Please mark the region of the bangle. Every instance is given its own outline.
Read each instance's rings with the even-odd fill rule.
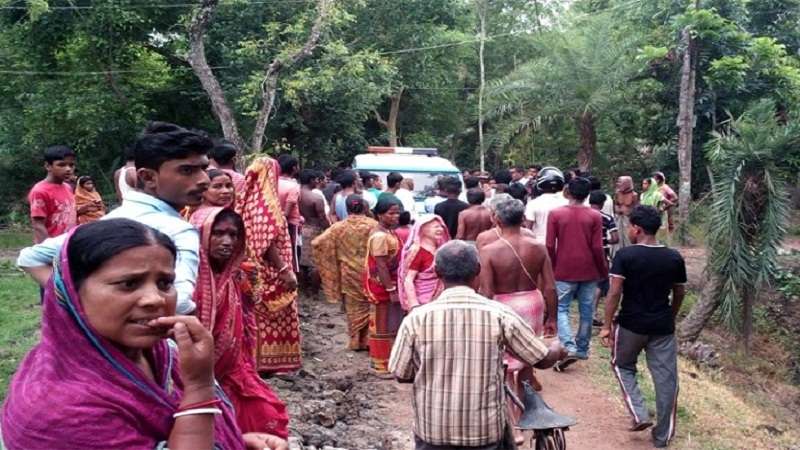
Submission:
[[[207,401],[194,403],[187,405],[179,407],[176,412],[181,412],[186,411],[192,409],[202,408],[215,407],[221,404],[221,400],[215,398]]]
[[[190,415],[209,414],[218,415],[223,414],[221,410],[217,408],[194,408],[196,409],[191,409],[174,413],[172,418],[177,418]]]
[[[396,292],[397,290],[397,286],[395,286],[389,289],[385,289],[386,292],[389,293]]]
[[[279,274],[280,274],[284,272],[290,268],[289,264],[286,264],[276,272]]]

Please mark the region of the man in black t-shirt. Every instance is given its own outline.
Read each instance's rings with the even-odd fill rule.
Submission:
[[[677,345],[674,333],[675,319],[685,295],[686,271],[683,259],[677,251],[658,244],[655,235],[661,225],[661,215],[655,208],[648,206],[636,206],[630,214],[630,226],[627,230],[632,245],[619,250],[615,256],[610,272],[611,286],[606,302],[605,322],[600,334],[603,344],[612,348],[612,366],[623,391],[624,401],[633,417],[632,431],[641,431],[653,425],[637,383],[637,359],[643,349],[646,353],[647,365],[653,379],[656,395],[657,424],[651,432],[654,447],[666,447],[675,434],[677,396],[678,392]],[[612,333],[612,322],[621,298],[622,304]]]
[[[470,205],[458,199],[461,189],[461,182],[456,177],[447,177],[442,180],[442,189],[447,197],[447,199],[437,204],[434,209],[434,213],[442,218],[447,226],[451,238],[456,237],[458,226],[458,217],[461,212],[469,207]]]

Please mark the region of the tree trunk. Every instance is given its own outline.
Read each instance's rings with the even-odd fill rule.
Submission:
[[[200,81],[210,100],[214,114],[217,118],[222,129],[224,137],[235,144],[241,151],[245,149],[245,143],[239,131],[234,114],[227,101],[222,87],[207,62],[204,44],[204,37],[212,17],[218,4],[218,0],[203,0],[199,10],[193,17],[189,27],[189,39],[190,47],[188,61],[194,72]]]
[[[404,87],[401,86],[397,93],[390,96],[390,106],[388,119],[383,119],[378,111],[373,111],[376,119],[386,130],[388,135],[388,145],[392,147],[398,146],[398,139],[397,124],[399,116],[400,104],[402,96],[404,92]]]
[[[751,286],[745,286],[742,290],[742,331],[743,345],[746,355],[750,354],[753,330],[753,310],[755,299],[755,293]]]
[[[682,42],[685,47],[681,72],[681,77],[679,101],[679,111],[677,123],[679,128],[678,145],[678,163],[680,176],[678,197],[679,195],[678,212],[679,220],[683,223],[688,219],[691,196],[692,162],[693,130],[695,123],[694,115],[696,79],[696,69],[694,63],[695,44],[688,29],[684,28],[682,35]]]
[[[578,168],[583,172],[591,170],[593,158],[595,152],[597,139],[596,128],[595,123],[596,119],[591,111],[584,111],[578,119],[578,124],[580,139],[580,148],[577,156]]]
[[[703,288],[700,297],[686,317],[678,324],[677,330],[677,335],[680,342],[694,342],[698,338],[700,334],[714,314],[719,305],[719,299],[717,295],[719,282],[712,275]]]
[[[486,11],[487,7],[486,2],[482,0],[478,2],[478,10],[480,31],[479,52],[480,79],[478,99],[478,150],[480,162],[480,170],[482,174],[485,170],[485,160],[484,129],[483,104],[485,89],[485,64],[484,55],[486,32]]]

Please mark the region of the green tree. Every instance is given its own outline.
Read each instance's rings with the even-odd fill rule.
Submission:
[[[753,307],[758,294],[767,284],[775,273],[777,253],[785,236],[789,210],[787,184],[800,166],[797,149],[800,144],[800,114],[793,113],[788,117],[781,117],[774,101],[766,99],[755,104],[742,115],[725,124],[722,131],[716,132],[706,146],[706,153],[711,165],[715,181],[712,195],[711,218],[709,225],[709,273],[711,279],[701,298],[679,327],[679,335],[682,340],[694,340],[718,308],[725,323],[742,331],[743,347],[749,352],[753,325]]]

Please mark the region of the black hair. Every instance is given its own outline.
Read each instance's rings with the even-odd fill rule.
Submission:
[[[496,184],[510,184],[512,181],[512,177],[510,171],[506,169],[500,169],[495,172],[493,177]]]
[[[525,168],[521,165],[517,165],[513,167],[514,170],[523,174],[525,173]]]
[[[590,191],[590,182],[586,178],[578,177],[573,177],[570,181],[568,185],[568,189],[571,196],[577,200],[582,201],[586,199],[589,195]]]
[[[357,172],[362,181],[362,183],[367,184],[367,182],[376,178],[378,176],[368,171],[362,170]]]
[[[309,169],[303,169],[299,175],[299,181],[301,185],[309,185],[313,180],[321,178],[320,177],[321,172],[315,170]]]
[[[652,176],[656,181],[658,183],[662,183],[666,181],[665,178],[664,174],[661,172],[654,172]]]
[[[221,165],[229,165],[235,157],[238,151],[236,145],[229,141],[224,139],[219,139],[214,141],[214,145],[209,153],[209,157],[213,159],[217,163]]]
[[[533,169],[537,170],[537,172],[541,170],[543,166],[539,164],[532,164],[528,166],[528,169]]]
[[[232,221],[237,228],[239,232],[239,238],[241,242],[245,242],[245,235],[246,231],[244,223],[242,217],[232,209],[226,208],[217,214],[212,225],[212,228],[222,222],[226,220]]]
[[[661,226],[662,222],[661,216],[657,209],[651,206],[639,205],[634,207],[629,216],[630,222],[632,224],[638,226],[644,230],[647,235],[655,235]]]
[[[469,190],[470,189],[476,188],[478,187],[480,183],[480,179],[477,177],[471,176],[467,176],[469,177],[464,178],[464,185],[465,189]]]
[[[144,168],[158,170],[165,161],[184,158],[194,155],[206,155],[214,145],[211,139],[201,133],[187,130],[176,125],[163,122],[151,122],[134,144],[134,161],[137,169]]]
[[[177,254],[177,250],[172,240],[164,234],[141,223],[129,219],[119,218],[98,221],[79,226],[68,242],[67,253],[69,264],[69,269],[73,282],[77,290],[87,278],[109,260],[115,256],[127,250],[138,247],[157,244],[165,248],[171,253],[173,260]]]
[[[449,176],[444,179],[443,184],[443,190],[448,194],[453,194],[458,195],[461,191],[461,183],[458,178]]]
[[[592,175],[587,177],[590,183],[590,189],[593,191],[602,189],[602,184],[598,177]]]
[[[365,214],[368,209],[368,205],[361,195],[357,194],[351,194],[346,197],[345,202],[346,209],[349,214]]]
[[[410,224],[411,222],[411,215],[409,211],[403,211],[400,213],[399,220],[399,226],[406,226]]]
[[[212,168],[205,171],[210,181],[217,177],[221,176],[225,176],[232,180],[232,178],[229,174],[224,171],[220,169],[214,168]]]
[[[63,160],[67,157],[76,157],[75,152],[69,147],[65,145],[55,145],[46,148],[43,153],[43,158],[46,163],[51,164],[59,160]]]
[[[402,203],[393,195],[381,195],[379,198],[377,203],[373,210],[373,212],[376,216],[387,213],[391,208],[393,206],[397,206],[402,209]]]
[[[83,187],[87,182],[91,182],[94,183],[93,177],[89,176],[82,176],[77,179],[77,185]]]
[[[340,184],[342,188],[348,188],[352,187],[355,183],[356,179],[356,173],[351,170],[346,170],[341,172],[336,180]]]
[[[482,189],[478,188],[472,188],[467,191],[467,200],[470,205],[478,205],[482,204],[485,200],[485,194]]]
[[[524,185],[518,182],[512,182],[508,187],[505,192],[509,194],[512,197],[525,203],[527,199],[527,191]]]
[[[135,160],[135,145],[133,144],[127,144],[123,150],[123,154],[126,162]]]
[[[393,188],[403,180],[403,175],[397,172],[392,172],[387,175],[387,187],[389,188]]]
[[[597,205],[602,206],[605,202],[607,197],[605,193],[601,190],[592,190],[589,196],[589,203],[592,205]]]
[[[281,169],[281,173],[285,175],[290,175],[295,168],[299,166],[299,162],[297,158],[292,155],[288,154],[283,154],[278,157],[278,162]]]

